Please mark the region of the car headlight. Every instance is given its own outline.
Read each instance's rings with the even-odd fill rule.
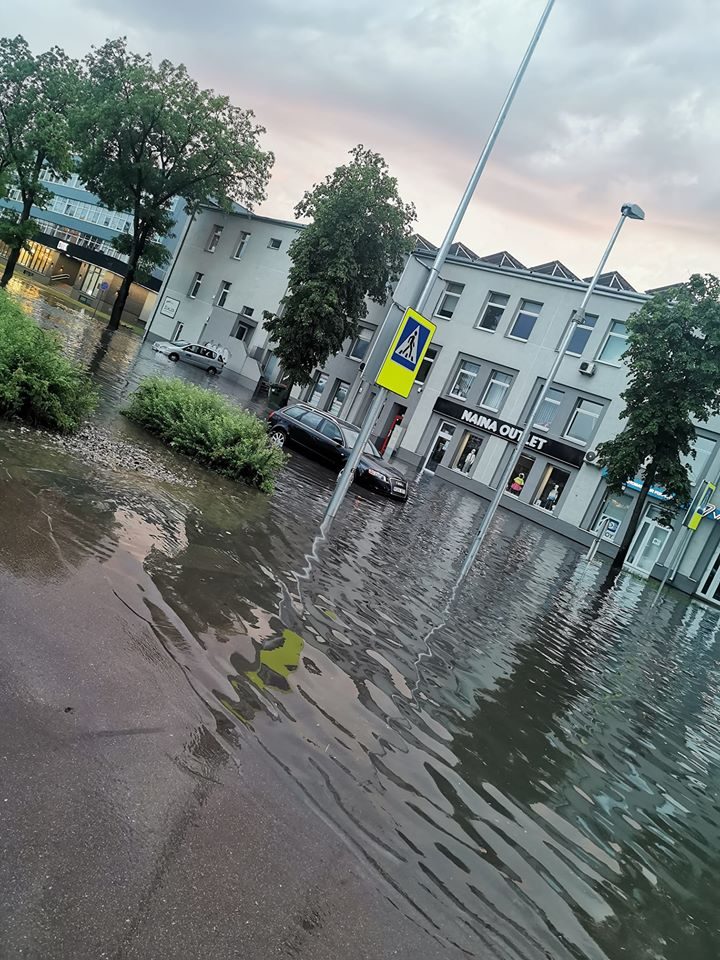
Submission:
[[[368,468],[368,473],[372,476],[382,480],[388,483],[388,478],[386,474],[372,468]]]

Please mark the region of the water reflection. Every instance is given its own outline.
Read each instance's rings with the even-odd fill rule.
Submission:
[[[0,535],[0,562],[27,579],[76,575],[84,562],[101,562],[114,590],[144,626],[144,654],[150,661],[168,652],[207,707],[208,725],[229,751],[260,747],[288,773],[288,790],[297,791],[373,870],[391,902],[426,929],[432,958],[450,944],[478,957],[706,960],[717,955],[720,839],[720,669],[718,613],[672,592],[660,608],[650,608],[654,588],[626,575],[611,590],[603,587],[604,572],[549,532],[501,515],[445,624],[443,612],[482,507],[476,499],[436,481],[415,485],[407,507],[353,494],[328,540],[307,560],[333,478],[299,457],[288,466],[272,499],[197,472],[197,487],[161,492],[139,481],[84,472],[25,440],[6,435],[2,451],[4,502],[13,504]],[[110,410],[149,358],[96,339],[95,372]]]

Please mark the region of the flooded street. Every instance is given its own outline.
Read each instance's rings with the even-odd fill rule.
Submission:
[[[271,498],[189,466],[196,486],[183,487],[92,466],[47,447],[41,437],[4,424],[0,428],[0,764],[0,941],[4,958],[115,957],[500,958],[509,960],[713,960],[720,944],[720,624],[717,611],[672,591],[654,608],[655,587],[626,574],[612,591],[604,587],[605,567],[587,564],[576,546],[503,511],[449,615],[443,611],[484,506],[480,500],[435,478],[417,481],[405,506],[352,490],[326,542],[316,535],[335,478],[321,466],[294,455]],[[180,374],[251,403],[230,381],[175,367],[125,330],[103,343],[101,327],[19,283],[15,290],[42,323],[59,329],[71,353],[91,368],[103,396],[96,419],[173,465],[178,459],[118,415],[127,394],[147,373]]]

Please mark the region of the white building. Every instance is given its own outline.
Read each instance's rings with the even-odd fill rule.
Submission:
[[[288,252],[291,242],[303,227],[298,223],[257,216],[239,208],[235,212],[227,213],[213,207],[204,207],[188,227],[160,294],[150,325],[152,339],[184,339],[201,342],[214,341],[226,345],[231,355],[226,370],[250,388],[255,387],[262,376],[273,379],[276,365],[269,349],[268,338],[263,325],[263,312],[276,313],[286,290],[290,265]]]

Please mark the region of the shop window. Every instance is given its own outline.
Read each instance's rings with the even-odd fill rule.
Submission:
[[[455,432],[455,426],[444,421],[440,426],[437,434],[432,442],[428,456],[423,469],[433,473],[442,462],[445,454]]]
[[[596,428],[597,422],[603,411],[603,405],[584,399],[579,399],[574,410],[565,433],[565,437],[586,445],[592,437]]]
[[[550,388],[538,410],[535,419],[534,428],[549,432],[565,393],[554,388]]]
[[[454,383],[450,391],[450,396],[463,400],[467,400],[470,391],[477,376],[481,369],[480,364],[465,360],[462,360],[460,364]]]
[[[482,443],[482,438],[467,431],[462,439],[457,452],[453,466],[456,470],[468,475],[471,473]]]
[[[512,375],[495,370],[493,370],[484,394],[481,401],[480,405],[496,412],[500,410],[512,383]]]
[[[480,329],[484,329],[492,332],[496,331],[509,300],[509,296],[504,294],[491,291],[489,294],[488,301],[477,325]]]
[[[328,380],[328,375],[323,372],[319,372],[316,376],[307,396],[307,402],[315,407],[319,403]]]
[[[446,319],[451,319],[454,313],[464,288],[464,284],[456,282],[447,281],[445,290],[441,296],[436,309],[436,315]]]
[[[327,409],[329,413],[338,416],[347,397],[350,386],[350,383],[342,380],[337,380],[332,396],[331,400]]]
[[[543,304],[541,303],[528,300],[521,300],[519,309],[512,327],[508,335],[511,338],[524,341],[528,340],[534,328],[534,326],[540,314]]]
[[[350,348],[348,355],[352,360],[364,361],[371,341],[373,336],[373,330],[369,328],[361,328],[358,333]]]
[[[550,512],[554,511],[563,492],[570,478],[570,474],[565,471],[551,465],[547,465],[536,491],[533,500],[534,505]]]
[[[594,532],[602,535],[603,539],[614,543],[617,534],[634,502],[634,498],[626,494],[617,495],[613,494],[608,494],[593,527]]]
[[[624,322],[613,320],[605,341],[597,358],[601,362],[619,366],[627,346],[627,328]]]
[[[510,481],[507,487],[507,491],[515,496],[520,497],[525,487],[526,481],[535,462],[535,458],[523,454],[518,459]]]

